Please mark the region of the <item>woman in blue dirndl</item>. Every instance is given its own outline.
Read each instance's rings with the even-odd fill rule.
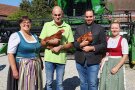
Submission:
[[[30,32],[31,26],[31,19],[28,18],[28,16],[22,16],[22,17],[19,21],[20,27],[20,31],[16,32],[12,34],[11,35],[9,39],[8,46],[8,51],[7,49],[9,63],[10,65],[8,74],[7,89],[8,90],[41,90],[43,89],[42,80],[42,60],[40,58],[39,53],[41,45],[40,44],[37,36],[35,35],[37,34],[33,34]]]

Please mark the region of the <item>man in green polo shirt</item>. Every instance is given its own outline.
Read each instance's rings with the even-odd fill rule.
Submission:
[[[39,38],[41,39],[41,45],[45,47],[45,51],[44,55],[45,63],[46,79],[46,90],[52,90],[52,84],[53,80],[54,70],[56,70],[56,87],[57,89],[55,90],[63,90],[63,86],[62,85],[64,73],[66,61],[66,50],[72,47],[72,42],[74,42],[73,34],[71,28],[68,24],[63,21],[62,20],[63,16],[63,12],[61,8],[59,6],[55,6],[52,11],[52,13],[53,21],[49,22],[46,22],[43,27],[42,31]],[[64,33],[62,33],[62,38],[61,40],[57,39],[52,39],[46,42],[45,40],[44,42],[44,38],[45,38],[54,34],[60,30],[63,29],[64,31]],[[60,45],[58,46],[56,46],[50,49],[48,48],[47,47],[48,44],[55,44],[59,42],[60,40]]]

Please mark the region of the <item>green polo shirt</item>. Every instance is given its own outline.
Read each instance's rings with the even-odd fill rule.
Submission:
[[[74,42],[73,34],[71,29],[70,25],[69,25],[64,22],[63,23],[61,26],[57,26],[54,22],[55,21],[50,21],[52,22],[46,22],[43,27],[43,28],[39,37],[40,39],[44,39],[44,38],[52,35],[62,29],[64,29],[65,30],[63,34],[62,33],[63,36],[61,41],[61,45],[71,42]],[[61,50],[61,51],[57,53],[53,53],[51,50],[47,49],[45,49],[44,58],[45,61],[56,63],[63,64],[67,63],[66,62],[66,51],[65,50]]]

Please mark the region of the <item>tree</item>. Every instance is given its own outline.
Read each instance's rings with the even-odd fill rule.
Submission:
[[[18,20],[20,17],[28,15],[26,16],[30,16],[28,17],[33,18],[33,15],[31,13],[31,4],[29,0],[22,0],[22,1],[19,6],[20,6],[18,11],[17,11],[14,13],[10,15],[9,15],[7,19],[10,20]]]
[[[50,18],[51,8],[49,8],[49,6],[47,4],[47,0],[34,0],[32,1],[31,2],[31,12],[34,16],[36,18],[43,18],[47,17]]]
[[[7,19],[10,20],[17,20],[21,18],[19,17],[26,16],[30,16],[28,17],[33,18],[33,15],[31,13],[21,10],[19,10],[14,13],[10,15],[9,15]]]
[[[20,10],[19,10],[8,17],[8,19],[12,20],[16,20],[20,18],[20,17],[24,15],[28,15],[28,16],[32,18],[30,19],[40,19],[47,18],[51,18],[51,9],[47,3],[47,0],[22,0],[22,2],[20,4]]]
[[[31,10],[31,4],[29,0],[22,0],[22,2],[20,4],[20,9],[23,11],[30,12]]]

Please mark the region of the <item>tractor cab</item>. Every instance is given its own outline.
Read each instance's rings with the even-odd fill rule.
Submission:
[[[104,9],[105,5],[104,0],[57,0],[57,4],[63,9],[64,13],[68,16],[82,16],[84,14],[85,10],[89,9],[93,9],[95,13],[96,14],[100,14],[101,15],[104,11],[105,7]]]

